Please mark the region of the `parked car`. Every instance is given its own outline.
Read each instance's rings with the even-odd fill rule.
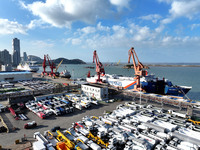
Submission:
[[[30,122],[29,122],[24,125],[24,127],[25,129],[29,129],[33,128],[37,126],[37,123],[34,121]]]

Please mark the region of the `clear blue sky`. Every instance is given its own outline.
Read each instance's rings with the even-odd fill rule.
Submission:
[[[1,0],[0,5],[0,50],[6,49],[12,52],[12,39],[15,37],[19,38],[21,43],[21,56],[24,51],[29,55],[35,55],[42,58],[45,54],[49,54],[52,59],[60,57],[71,59],[79,58],[87,62],[92,62],[92,53],[96,49],[101,62],[127,62],[128,56],[128,50],[133,46],[142,62],[200,62],[200,0]]]

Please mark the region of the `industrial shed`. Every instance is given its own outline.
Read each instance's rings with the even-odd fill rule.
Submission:
[[[32,74],[31,72],[23,71],[12,71],[8,72],[6,71],[2,71],[4,72],[0,72],[0,81],[3,81],[16,82],[20,80],[32,80],[33,76],[32,78]]]

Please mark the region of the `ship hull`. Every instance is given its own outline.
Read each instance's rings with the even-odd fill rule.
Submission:
[[[142,78],[141,79],[141,86],[143,90],[147,93],[152,93],[165,95],[182,96],[183,96],[189,92],[192,87],[184,86],[173,86],[170,81],[171,86],[166,85],[168,84],[168,80],[167,82],[164,80],[154,80],[154,78],[153,77],[150,81],[149,77],[145,78],[146,77]],[[106,74],[106,75],[101,77],[102,81],[103,82],[108,83],[108,84],[117,88],[125,89],[130,90],[134,90],[134,86],[136,85],[136,79],[132,77],[114,77],[110,75]],[[94,83],[96,83],[97,79],[97,76],[92,77],[86,78],[87,82]]]

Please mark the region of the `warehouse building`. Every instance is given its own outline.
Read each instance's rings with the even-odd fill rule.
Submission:
[[[22,80],[31,80],[33,79],[32,74],[31,72],[21,71],[12,71],[8,72],[10,71],[6,72],[8,71],[2,71],[4,72],[0,72],[0,81],[4,81],[15,82]]]
[[[98,100],[107,100],[108,98],[108,87],[96,84],[82,84],[81,87],[82,93],[90,97],[94,97]]]

